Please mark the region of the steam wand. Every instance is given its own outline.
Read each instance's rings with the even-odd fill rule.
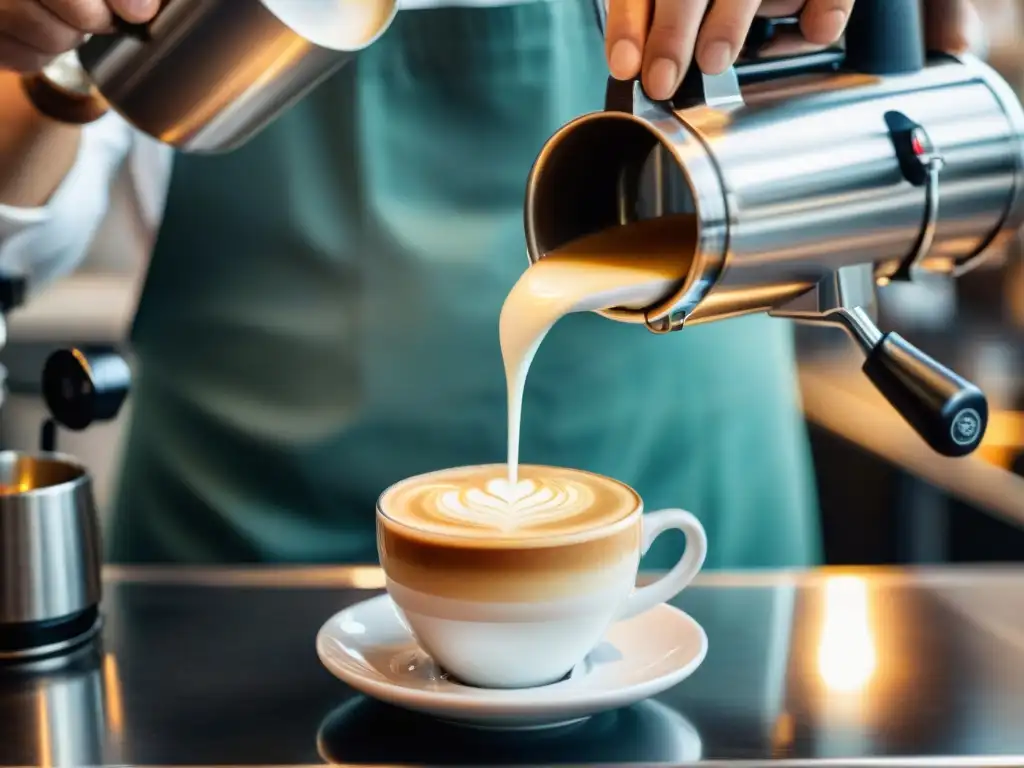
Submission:
[[[771,312],[772,316],[789,318],[799,322],[831,325],[843,328],[860,346],[866,358],[861,370],[903,418],[936,452],[949,457],[963,457],[974,451],[983,439],[988,423],[988,405],[984,393],[976,386],[930,357],[894,332],[883,334],[866,309],[874,305],[874,272],[870,264],[842,268],[815,288],[784,307]]]

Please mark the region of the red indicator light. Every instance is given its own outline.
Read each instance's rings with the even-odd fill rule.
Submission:
[[[912,137],[912,149],[914,154],[919,156],[925,154],[925,149],[923,144],[919,136],[915,133]]]

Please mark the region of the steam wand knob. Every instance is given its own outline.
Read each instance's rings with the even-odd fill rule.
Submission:
[[[894,332],[882,334],[862,310],[855,309],[844,312],[847,328],[862,347],[866,356],[862,369],[866,376],[913,429],[939,454],[950,457],[963,457],[973,452],[983,440],[987,427],[989,415],[987,400],[981,389],[927,355]]]
[[[95,422],[106,422],[116,418],[130,391],[131,373],[128,364],[112,347],[60,349],[50,355],[44,366],[42,377],[42,393],[51,417],[43,424],[41,442],[43,451],[56,451],[56,425],[74,431],[83,431]]]

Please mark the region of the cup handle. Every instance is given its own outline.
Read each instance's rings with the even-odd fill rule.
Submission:
[[[707,538],[704,528],[695,516],[681,509],[667,509],[646,514],[643,518],[641,555],[646,554],[657,537],[666,531],[676,529],[682,531],[686,538],[686,549],[680,560],[666,575],[649,585],[636,589],[631,593],[617,619],[621,620],[635,616],[675,597],[689,584],[701,569],[707,554]]]

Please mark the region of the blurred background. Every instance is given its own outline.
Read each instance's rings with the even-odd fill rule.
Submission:
[[[880,327],[897,331],[986,390],[993,411],[986,442],[976,455],[964,460],[943,459],[930,451],[860,375],[861,353],[841,331],[798,327],[801,384],[807,421],[812,434],[828,562],[835,564],[930,563],[976,561],[1024,561],[1024,240],[1020,236],[1004,250],[992,255],[989,263],[956,282],[942,280],[920,285],[891,285],[880,292]],[[83,267],[9,316],[9,343],[0,355],[7,376],[7,393],[0,423],[0,439],[4,448],[37,449],[45,410],[38,390],[44,358],[56,347],[83,344],[122,345],[131,322],[150,244],[130,223],[127,171],[123,170],[114,190],[111,210]],[[988,38],[988,61],[1024,95],[1024,0],[975,0]],[[131,413],[131,398],[117,420],[79,433],[60,433],[58,449],[78,456],[95,474],[98,506],[107,509],[124,426]]]

